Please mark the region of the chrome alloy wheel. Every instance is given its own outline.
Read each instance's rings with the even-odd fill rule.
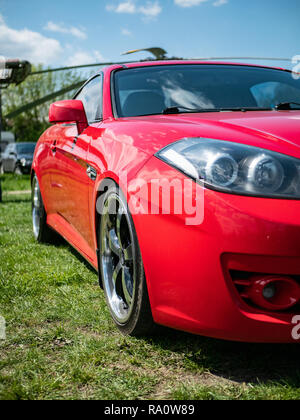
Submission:
[[[36,178],[35,177],[33,181],[32,196],[32,212],[33,228],[33,232],[36,239],[38,238],[40,232],[40,228],[41,214],[40,215],[41,210],[40,191],[38,182]]]
[[[101,223],[100,232],[101,243],[100,256],[103,284],[105,290],[108,303],[113,317],[118,324],[124,325],[129,319],[133,310],[137,285],[136,260],[136,253],[132,230],[126,202],[121,196],[113,192],[105,199]]]

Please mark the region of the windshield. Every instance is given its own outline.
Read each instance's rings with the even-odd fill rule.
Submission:
[[[207,110],[235,109],[244,108],[273,109],[278,104],[284,102],[295,102],[300,103],[300,80],[294,79],[291,72],[280,70],[248,66],[228,65],[217,65],[193,64],[191,65],[172,65],[134,68],[117,71],[114,75],[115,97],[117,116],[122,117],[128,117],[157,114],[162,114],[165,109],[175,107],[188,109]]]
[[[35,148],[36,144],[34,143],[23,143],[25,144],[20,143],[22,144],[17,144],[17,150],[18,154],[32,154],[33,156]]]

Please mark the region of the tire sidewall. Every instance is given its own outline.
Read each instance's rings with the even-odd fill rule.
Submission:
[[[34,203],[33,205],[34,193],[34,188],[36,183],[38,185],[39,203],[39,226],[38,233],[37,235],[33,234],[38,242],[42,241],[43,230],[44,226],[46,223],[45,210],[43,204],[43,202],[40,189],[38,180],[35,174],[33,179],[32,186],[32,215],[33,217]]]
[[[129,228],[131,232],[134,243],[134,258],[136,262],[135,266],[136,274],[136,285],[133,306],[130,317],[124,324],[121,324],[115,317],[110,305],[105,285],[102,260],[101,248],[100,251],[100,272],[103,280],[102,282],[107,304],[114,322],[123,334],[131,334],[134,330],[139,319],[142,304],[143,294],[143,290],[145,286],[145,280],[144,269],[141,254],[135,229],[133,220],[124,195],[120,189],[116,184],[112,183],[105,194],[101,198],[100,210],[102,211],[106,201],[113,193],[118,195],[127,211],[126,218],[127,219]],[[102,217],[99,224],[98,239],[99,246],[101,246],[102,240],[101,236],[102,226]]]

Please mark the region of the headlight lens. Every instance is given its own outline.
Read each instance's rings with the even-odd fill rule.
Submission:
[[[209,188],[224,192],[247,195],[266,197],[300,199],[300,160],[288,156],[263,149],[242,144],[211,139],[195,138],[186,138],[170,145],[160,151],[155,155],[159,158],[197,181],[201,181]]]
[[[20,161],[22,166],[25,166],[27,162],[25,158],[22,158]]]

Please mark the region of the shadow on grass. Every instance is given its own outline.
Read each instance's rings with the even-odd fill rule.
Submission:
[[[83,264],[84,264],[87,269],[93,273],[93,274],[98,275],[98,274],[94,267],[86,261],[84,257],[72,247],[72,246],[67,243],[66,244],[68,247],[70,252]]]
[[[66,249],[79,260],[79,262],[83,264],[89,271],[98,276],[97,272],[93,266],[87,262],[85,258],[74,248],[68,243],[65,239],[55,232],[54,231],[54,236],[52,241],[51,242],[53,245],[65,248]]]
[[[201,368],[207,369],[212,373],[220,377],[238,382],[250,382],[256,384],[261,384],[276,381],[294,387],[300,387],[300,349],[299,344],[252,344],[233,342],[229,342],[197,336],[164,328],[162,333],[146,340],[155,345],[167,350],[183,354],[186,360]]]

